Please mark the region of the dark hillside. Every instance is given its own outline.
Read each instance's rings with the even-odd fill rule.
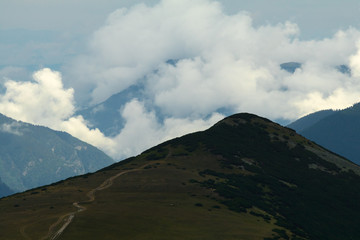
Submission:
[[[355,104],[354,106],[340,111],[333,111],[333,113],[320,119],[304,127],[298,127],[298,121],[303,122],[308,121],[312,115],[319,115],[321,112],[316,113],[303,118],[289,125],[289,127],[293,128],[302,135],[340,155],[345,157],[358,164],[360,163],[360,125],[360,104]]]
[[[288,127],[294,129],[298,132],[301,132],[317,123],[323,119],[335,113],[336,113],[336,111],[330,110],[323,110],[308,115],[301,118],[293,122],[286,127]]]
[[[95,173],[69,179],[55,184],[8,197],[0,200],[0,229],[6,229],[0,232],[0,239],[102,239],[142,239],[257,239],[261,240],[290,239],[294,240],[309,239],[360,239],[359,221],[357,215],[360,208],[360,167],[345,159],[328,151],[288,129],[263,118],[250,114],[236,114],[221,121],[208,130],[191,134],[171,140],[152,148],[137,156],[103,169]]]

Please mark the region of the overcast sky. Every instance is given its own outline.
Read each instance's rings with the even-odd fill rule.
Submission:
[[[91,34],[103,25],[109,14],[119,8],[128,8],[142,2],[150,6],[160,2],[156,0],[149,0],[145,1],[137,0],[43,0],[1,0],[0,5],[0,47],[1,52],[0,65],[41,65],[62,64],[69,58],[83,51],[86,42]],[[267,0],[219,0],[225,12],[229,14],[235,14],[242,11],[247,11],[250,15],[255,26],[260,26],[266,24],[275,24],[287,21],[295,22],[299,27],[300,31],[299,39],[319,39],[330,37],[340,29],[344,30],[351,26],[358,28],[360,24],[358,20],[360,4],[357,0],[336,1],[332,0],[275,0],[271,1]]]
[[[247,111],[276,120],[291,121],[312,112],[328,108],[339,109],[350,106],[360,100],[360,34],[359,30],[360,2],[353,0],[342,1],[308,0],[162,0],[153,0],[0,0],[0,112],[16,119],[65,131],[100,148],[117,159],[132,155],[161,141],[189,132],[206,128],[224,117],[219,109],[228,109],[233,113]],[[124,129],[112,137],[106,136],[97,129],[93,129],[83,117],[75,114],[76,109],[88,105],[100,103],[112,95],[140,83],[144,86],[144,100],[133,98],[119,109],[119,117],[126,120]],[[292,74],[281,69],[279,64],[292,61],[303,63],[302,67]],[[337,68],[341,65],[347,65],[353,74],[340,73]],[[170,59],[178,60],[174,65],[166,62]],[[159,112],[163,115],[159,122]]]

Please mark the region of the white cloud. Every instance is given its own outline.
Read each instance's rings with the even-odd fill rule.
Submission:
[[[54,126],[55,129],[65,131],[78,138],[84,141],[97,147],[112,157],[123,156],[121,148],[119,149],[113,139],[106,137],[99,129],[95,128],[96,129],[91,129],[81,115],[77,115],[79,116],[74,116],[61,122],[59,126]]]
[[[135,99],[128,102],[122,110],[121,114],[126,123],[124,127],[119,134],[113,137],[107,137],[98,128],[92,129],[83,117],[74,113],[75,108],[73,99],[74,89],[64,89],[62,82],[61,73],[46,68],[33,73],[34,82],[16,82],[8,79],[5,83],[6,90],[4,94],[0,95],[0,112],[9,117],[34,124],[47,126],[56,130],[65,131],[76,137],[93,145],[104,151],[109,155],[118,160],[137,154],[150,147],[161,142],[190,132],[207,128],[223,117],[218,114],[214,114],[207,120],[183,118],[166,118],[163,125],[158,121],[154,112],[146,110],[143,103]],[[4,124],[0,126],[0,131],[21,135],[17,125]]]
[[[74,89],[64,89],[62,82],[61,73],[46,68],[33,73],[34,82],[17,82],[9,79],[5,83],[6,92],[0,96],[0,112],[9,117],[34,124],[47,126],[56,130],[66,131],[75,136],[106,151],[111,155],[114,143],[108,139],[97,129],[89,129],[81,116],[73,116],[75,108],[73,99]],[[13,130],[12,126],[2,126],[2,131],[9,131]]]
[[[136,154],[148,147],[167,139],[192,131],[206,128],[220,119],[219,109],[226,108],[233,112],[250,112],[274,119],[283,118],[293,120],[303,115],[326,108],[344,108],[360,100],[360,57],[359,48],[360,32],[355,28],[340,30],[330,38],[308,41],[300,40],[300,30],[295,23],[287,22],[254,26],[250,13],[242,12],[232,15],[225,13],[218,2],[209,0],[164,0],[153,6],[142,4],[114,11],[103,26],[96,31],[91,38],[88,48],[88,52],[73,59],[64,69],[67,89],[63,88],[61,75],[46,68],[34,74],[34,82],[24,82],[6,81],[5,86],[7,90],[0,98],[0,112],[18,119],[66,131],[102,149],[117,159]],[[75,98],[84,102],[100,103],[111,95],[139,83],[144,85],[142,100],[133,99],[125,104],[120,113],[125,122],[124,128],[114,138],[107,137],[97,129],[90,129],[83,116],[74,116]],[[302,68],[297,70],[292,74],[280,69],[280,63],[294,61],[302,63]],[[353,75],[339,73],[335,68],[342,64],[349,64]],[[178,60],[175,65],[166,63],[168,59]]]
[[[166,118],[162,125],[156,118],[155,112],[146,110],[144,103],[140,102],[136,99],[134,99],[126,104],[122,112],[122,116],[126,122],[124,127],[120,134],[114,137],[118,147],[123,155],[119,157],[135,155],[146,149],[162,142],[191,132],[203,130],[211,126],[224,117],[222,115],[215,113],[209,118],[205,120],[200,119],[180,118]]]
[[[58,126],[60,121],[66,119],[72,115],[74,111],[73,98],[73,89],[63,89],[63,88],[60,72],[54,72],[49,69],[44,69],[33,74],[33,78],[36,82],[18,82],[10,80],[6,81],[5,84],[6,92],[0,96],[0,112],[13,118],[27,122],[49,126]]]
[[[360,77],[360,39],[357,43],[357,51],[354,55],[350,56],[349,63],[350,66],[352,71],[353,76],[358,77]]]
[[[72,67],[67,76],[73,79],[75,89],[83,94],[91,92],[92,101],[96,103],[104,100],[112,94],[119,92],[140,81],[145,82],[147,98],[167,116],[183,118],[188,116],[202,118],[224,107],[237,111],[250,111],[273,119],[280,118],[295,119],[300,116],[325,107],[336,108],[344,108],[360,99],[355,97],[357,90],[355,57],[350,58],[357,50],[357,42],[360,38],[360,32],[354,28],[338,31],[333,37],[320,40],[303,41],[298,38],[300,31],[295,23],[288,22],[271,25],[253,26],[252,19],[248,13],[242,12],[232,15],[225,14],[219,2],[209,0],[185,1],[168,0],[151,7],[141,4],[128,9],[119,9],[110,15],[105,25],[95,32],[92,38],[88,54],[79,57],[72,63]],[[280,69],[279,64],[290,61],[295,61],[303,63],[303,68],[292,75]],[[305,100],[313,92],[320,92],[328,103],[306,104]],[[336,66],[349,63],[356,74],[352,77],[336,72]],[[337,95],[337,103],[326,98],[341,89],[350,94]],[[180,59],[175,66],[164,63],[169,59]]]
[[[305,113],[318,111],[325,109],[338,109],[336,110],[342,109],[346,106],[350,106],[359,101],[360,92],[359,88],[355,90],[353,89],[349,89],[337,88],[327,96],[320,92],[316,91],[308,93],[305,98],[298,101],[295,101],[294,105],[301,111]]]

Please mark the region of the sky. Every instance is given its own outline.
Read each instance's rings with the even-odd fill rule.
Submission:
[[[230,113],[251,112],[282,123],[289,122],[312,112],[325,109],[342,109],[360,101],[360,2],[353,0],[342,1],[308,0],[217,0],[76,0],[0,0],[0,112],[15,119],[67,132],[98,147],[117,160],[134,155],[162,141],[194,131],[206,129],[225,116],[223,109]],[[135,97],[118,108],[118,116],[125,121],[124,129],[108,137],[93,126],[76,110],[101,103],[111,96],[134,85],[141,85],[143,89],[143,98]],[[282,70],[279,65],[286,62],[298,62],[303,65],[293,73]],[[351,74],[338,71],[340,65],[346,65],[351,70]]]

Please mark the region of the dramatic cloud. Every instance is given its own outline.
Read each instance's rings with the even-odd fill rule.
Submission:
[[[360,32],[355,28],[339,31],[330,38],[314,41],[299,41],[300,31],[296,24],[288,22],[254,27],[250,15],[244,12],[233,15],[226,14],[218,2],[206,0],[188,1],[167,0],[152,7],[141,4],[128,9],[119,9],[112,13],[104,26],[94,33],[89,48],[89,54],[77,58],[67,70],[67,77],[71,77],[74,88],[82,95],[77,98],[82,101],[87,98],[90,91],[92,103],[101,102],[112,94],[119,92],[134,84],[140,83],[145,85],[147,97],[162,114],[182,118],[192,116],[200,119],[223,108],[231,109],[231,112],[249,111],[274,119],[284,118],[290,120],[323,108],[344,108],[360,100],[356,66],[360,66],[357,52],[357,43],[360,38]],[[300,62],[303,67],[292,74],[281,69],[279,64],[291,61]],[[340,73],[336,68],[341,65],[349,65],[354,72],[353,76]]]
[[[16,119],[31,123],[49,126],[58,126],[61,121],[71,116],[74,112],[73,99],[73,89],[63,89],[60,73],[51,71],[50,69],[44,69],[33,74],[33,78],[36,82],[17,82],[10,80],[6,81],[4,85],[6,89],[6,92],[0,96],[0,112],[6,115]]]
[[[320,40],[300,40],[300,28],[295,23],[287,22],[254,26],[251,13],[241,12],[232,15],[226,14],[219,2],[208,0],[164,0],[153,6],[141,4],[128,8],[119,9],[110,14],[105,24],[92,35],[86,53],[76,57],[63,67],[64,87],[60,73],[45,68],[35,73],[33,82],[16,82],[5,78],[5,91],[0,97],[0,112],[13,118],[65,131],[100,148],[117,159],[133,155],[157,143],[192,131],[205,129],[223,117],[222,113],[250,112],[274,119],[294,120],[299,117],[318,110],[329,108],[341,109],[360,101],[360,32],[355,28],[342,29],[331,37]],[[100,103],[109,97],[134,85],[141,89],[140,94],[119,104],[118,114],[125,126],[117,133],[107,137],[98,129],[91,127],[83,116],[75,114],[75,102],[80,105]],[[279,65],[286,62],[298,62],[302,65],[293,72],[282,69]],[[348,65],[350,71],[341,72]]]
[[[66,131],[75,136],[81,139],[97,146],[109,152],[113,148],[113,143],[109,140],[101,133],[96,129],[91,130],[87,128],[86,123],[81,116],[73,116],[75,110],[73,98],[74,89],[64,89],[60,73],[46,68],[33,73],[34,82],[16,82],[12,80],[7,80],[4,84],[6,88],[4,94],[0,95],[0,112],[9,117],[34,124],[47,126],[57,130]],[[2,126],[1,130],[15,133],[12,126]]]
[[[97,129],[93,129],[89,127],[85,119],[80,115],[75,115],[75,108],[73,99],[74,89],[66,89],[63,87],[62,80],[60,73],[46,68],[33,73],[34,82],[16,82],[8,79],[5,83],[6,90],[0,97],[0,112],[15,119],[34,124],[47,126],[56,130],[65,131],[76,137],[93,145],[101,149],[111,156],[116,159],[120,159],[137,154],[153,145],[172,138],[194,131],[206,129],[224,117],[218,114],[214,114],[206,120],[199,119],[195,120],[184,118],[180,119],[174,118],[168,118],[164,120],[164,124],[160,124],[157,119],[154,112],[146,110],[143,103],[135,99],[126,104],[121,113],[121,117],[125,120],[126,124],[120,133],[113,137],[107,137]],[[19,135],[22,133],[18,129],[19,125],[14,125],[4,124],[0,126],[0,131]]]
[[[125,126],[119,135],[114,138],[117,143],[119,148],[121,148],[125,155],[130,156],[143,150],[145,146],[149,147],[154,145],[154,142],[159,143],[163,141],[183,135],[186,133],[197,131],[204,130],[225,117],[219,114],[214,114],[206,120],[199,119],[193,120],[189,118],[168,118],[164,120],[163,124],[160,124],[157,120],[155,112],[146,110],[144,104],[135,99],[128,103],[127,103],[122,112],[122,116],[126,122]]]

